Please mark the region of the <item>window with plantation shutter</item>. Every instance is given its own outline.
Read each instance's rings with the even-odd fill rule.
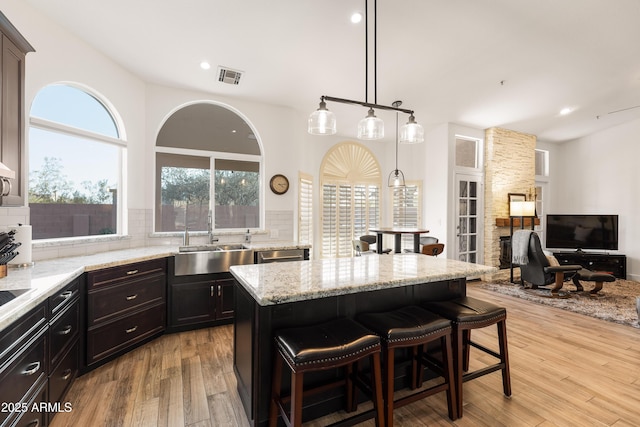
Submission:
[[[360,144],[351,142],[345,142],[338,145],[328,152],[323,161],[321,168],[322,190],[322,232],[321,257],[329,258],[334,257],[349,257],[353,255],[352,240],[369,233],[369,229],[377,227],[380,220],[380,194],[381,176],[378,162],[367,148]]]
[[[416,228],[421,226],[421,186],[417,183],[413,183],[407,182],[405,187],[391,188],[392,196],[393,227],[399,227]],[[413,236],[409,235],[402,235],[402,249],[413,249]]]
[[[308,244],[313,245],[313,207],[312,203],[313,189],[313,184],[312,177],[308,175],[300,173],[299,177],[298,220],[298,241],[302,244]]]

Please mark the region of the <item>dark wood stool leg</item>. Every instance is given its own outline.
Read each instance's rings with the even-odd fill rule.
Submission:
[[[393,348],[387,349],[385,357],[385,370],[384,390],[385,426],[390,427],[394,426],[393,425],[394,390],[394,350]]]
[[[280,401],[281,386],[282,376],[282,370],[283,362],[281,357],[277,351],[274,355],[274,360],[272,373],[272,390],[270,408],[269,423],[269,427],[276,427],[279,413],[279,406],[278,401]]]
[[[373,396],[372,398],[376,412],[376,426],[385,426],[385,417],[383,399],[382,374],[381,369],[381,362],[380,353],[373,353],[370,357],[372,385],[371,385]]]
[[[507,339],[506,320],[503,320],[497,323],[499,344],[501,358],[500,359],[504,366],[502,370],[503,386],[504,394],[507,396],[511,396],[512,391],[511,390],[510,373],[508,351]]]
[[[357,389],[356,385],[358,372],[358,365],[357,361],[352,364],[345,366],[345,378],[346,400],[346,406],[345,408],[346,412],[352,412],[357,409]]]
[[[466,328],[463,332],[463,342],[464,346],[463,361],[463,371],[466,372],[469,370],[470,358],[470,352],[471,344],[470,346],[471,336],[471,330]]]
[[[453,335],[453,349],[454,371],[454,378],[457,408],[456,415],[459,419],[463,414],[463,369],[464,364],[463,362],[465,350],[464,345],[464,340],[463,336],[467,333],[461,329],[459,325],[455,325]]]
[[[303,389],[303,383],[304,373],[298,372],[292,372],[291,377],[291,416],[290,414],[291,425],[294,427],[302,427],[302,411]]]
[[[441,337],[442,359],[442,370],[445,381],[449,386],[446,392],[449,418],[455,421],[458,417],[458,413],[456,393],[456,384],[453,367],[454,361],[451,339],[451,335],[446,335]]]

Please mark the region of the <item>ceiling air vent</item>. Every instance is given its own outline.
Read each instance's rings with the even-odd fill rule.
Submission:
[[[234,70],[228,68],[220,67],[218,69],[218,81],[224,83],[235,85],[239,85],[240,78],[242,75],[242,71]]]

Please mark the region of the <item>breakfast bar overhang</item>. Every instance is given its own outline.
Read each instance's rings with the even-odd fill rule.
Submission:
[[[239,395],[248,418],[253,426],[266,426],[271,388],[271,373],[273,350],[273,331],[287,327],[309,325],[340,317],[354,318],[359,313],[391,310],[405,305],[418,304],[424,301],[444,300],[466,295],[466,279],[491,273],[497,270],[493,267],[409,253],[398,255],[381,255],[334,259],[326,259],[281,263],[234,266],[230,269],[238,284],[236,291],[234,330],[234,367]],[[305,407],[305,414],[313,418],[340,409],[340,397],[312,403],[310,408]]]

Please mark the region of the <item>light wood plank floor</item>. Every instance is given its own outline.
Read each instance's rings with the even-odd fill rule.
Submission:
[[[437,395],[401,408],[395,412],[395,426],[613,426],[617,427],[636,426],[640,421],[640,330],[484,291],[470,283],[468,294],[506,306],[513,394],[509,400],[502,395],[500,374],[496,373],[465,383],[464,417],[454,423],[448,419],[444,395]],[[65,400],[72,403],[73,411],[56,415],[51,427],[78,426],[165,426],[170,427],[249,426],[238,397],[232,366],[232,326],[225,326],[164,336],[112,362],[77,379]],[[475,339],[488,345],[496,343],[495,327],[472,332]],[[308,423],[312,426],[327,425],[342,414],[338,414]],[[488,360],[472,349],[472,368]],[[372,426],[372,421],[362,424]]]

